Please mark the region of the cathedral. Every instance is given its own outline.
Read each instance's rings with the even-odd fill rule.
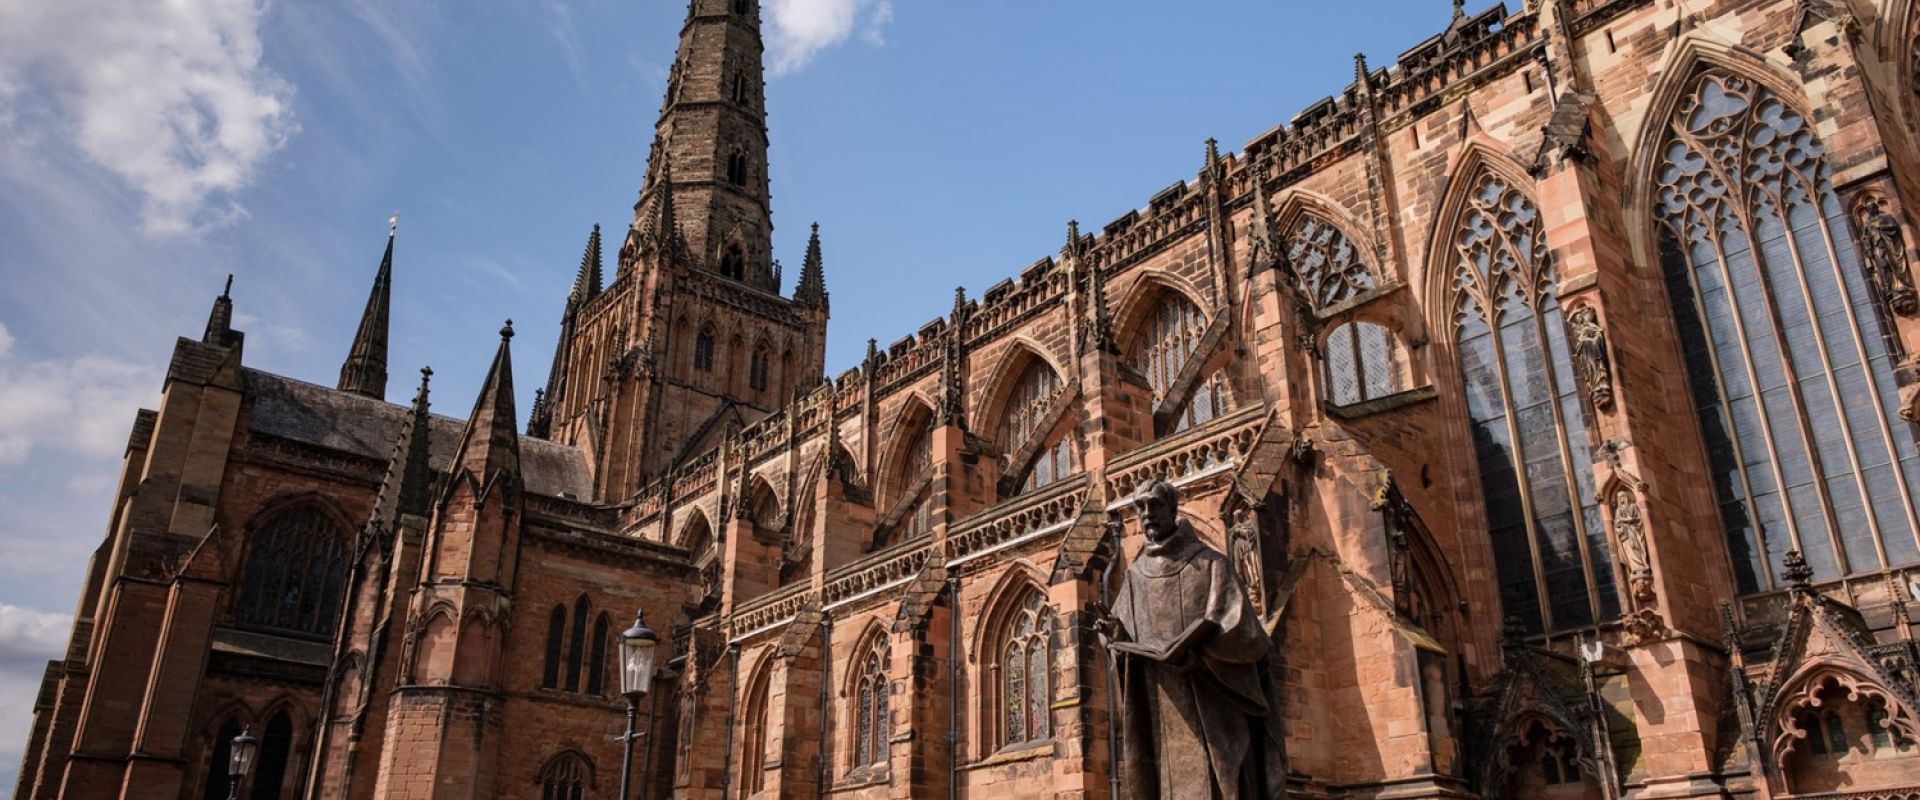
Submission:
[[[1110,658],[1092,624],[1143,541],[1131,500],[1160,480],[1179,488],[1181,516],[1229,559],[1276,648],[1267,661],[1287,794],[1303,798],[1920,798],[1920,298],[1914,272],[1920,184],[1920,3],[1915,0],[1537,0],[1468,11],[1382,68],[1356,56],[1351,83],[1238,148],[1194,142],[1197,169],[1106,224],[1063,223],[1062,247],[894,341],[871,340],[858,366],[826,376],[827,264],[817,226],[790,294],[772,253],[760,0],[691,0],[630,227],[605,244],[596,226],[559,312],[560,342],[521,429],[509,323],[468,414],[387,360],[392,238],[336,382],[329,387],[248,367],[229,294],[215,299],[204,332],[177,340],[158,402],[132,422],[109,525],[89,565],[65,656],[45,665],[17,798],[585,799],[619,797],[629,743],[634,797],[710,800],[1051,797],[1108,800],[1124,793]],[[618,643],[637,610],[660,635],[661,666],[628,740]],[[232,742],[244,731],[258,743],[251,771],[229,776]]]

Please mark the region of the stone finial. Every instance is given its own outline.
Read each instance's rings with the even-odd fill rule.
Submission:
[[[1790,588],[1796,591],[1803,592],[1811,591],[1813,572],[1800,550],[1794,549],[1786,552],[1783,557],[1783,568],[1781,574],[1786,580]]]

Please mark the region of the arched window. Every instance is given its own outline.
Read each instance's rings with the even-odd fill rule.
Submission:
[[[695,516],[681,530],[681,541],[683,546],[696,556],[705,551],[712,541],[712,535],[710,526],[703,515],[696,512]]]
[[[591,695],[600,695],[604,693],[604,680],[607,661],[607,646],[611,633],[610,617],[603,612],[598,615],[594,624],[588,666],[587,693]]]
[[[744,279],[745,257],[739,245],[730,245],[725,249],[720,262],[720,274],[728,279],[739,281]]]
[[[1157,404],[1164,399],[1190,358],[1194,356],[1206,329],[1207,319],[1198,307],[1178,292],[1167,290],[1162,293],[1131,348],[1136,366],[1147,378]],[[1199,385],[1173,422],[1173,431],[1180,431],[1205,422],[1225,412],[1231,402],[1223,375],[1215,374]]]
[[[584,800],[587,796],[586,790],[590,787],[592,771],[590,763],[579,753],[568,751],[552,757],[540,771],[538,780],[541,787],[541,800]]]
[[[890,647],[884,635],[877,635],[860,661],[855,676],[854,764],[856,768],[883,765],[887,762],[888,742],[891,736],[888,671],[890,659]]]
[[[1346,406],[1380,398],[1400,391],[1396,381],[1398,356],[1397,342],[1392,332],[1383,326],[1371,322],[1357,321],[1341,325],[1329,334],[1323,349],[1324,365],[1329,401],[1336,406]]]
[[[727,177],[729,182],[737,186],[746,186],[748,182],[747,173],[747,157],[744,152],[736,150],[729,157],[727,163]]]
[[[587,622],[590,609],[590,601],[584,594],[576,599],[573,611],[571,641],[568,651],[565,680],[565,691],[576,692],[580,687],[581,671],[586,649]]]
[[[210,743],[208,760],[202,796],[203,800],[230,800],[230,782],[229,771],[231,755],[231,741],[242,733],[243,727],[237,719],[231,719],[223,725]]]
[[[1359,251],[1337,227],[1316,215],[1302,214],[1293,222],[1286,239],[1288,261],[1294,269],[1296,286],[1316,310],[1329,308],[1373,288],[1376,284],[1374,275]]]
[[[772,669],[770,664],[762,664],[749,684],[745,699],[746,717],[744,732],[742,762],[741,766],[747,794],[753,795],[766,789],[766,761],[769,690]]]
[[[1597,798],[1601,796],[1598,785],[1583,768],[1576,744],[1570,735],[1550,728],[1538,719],[1531,719],[1523,723],[1518,733],[1509,741],[1505,760],[1508,765],[1498,797],[1527,798]]]
[[[1504,614],[1522,619],[1530,633],[1586,626],[1619,615],[1611,558],[1592,484],[1587,424],[1570,358],[1565,324],[1556,294],[1554,266],[1534,201],[1488,169],[1476,175],[1450,234],[1456,259],[1453,269],[1455,333],[1489,535],[1494,552]]]
[[[749,103],[749,80],[744,72],[735,72],[732,79],[732,95],[735,102],[743,105]]]
[[[1723,523],[1743,593],[1777,586],[1786,550],[1799,549],[1819,580],[1920,562],[1914,497],[1920,476],[1912,430],[1898,419],[1896,381],[1871,293],[1824,157],[1825,151],[1803,113],[1751,80],[1717,71],[1699,74],[1671,120],[1653,188],[1661,258]]]
[[[272,518],[253,533],[235,614],[236,622],[243,626],[314,636],[334,636],[336,616],[345,588],[346,565],[345,531],[320,509],[304,505]]]
[[[769,353],[765,345],[757,346],[751,357],[749,369],[749,386],[756,391],[765,391],[769,384],[768,376],[769,372]]]
[[[542,684],[542,688],[551,689],[559,689],[563,647],[567,621],[567,614],[564,605],[556,605],[550,613],[546,644]]]
[[[292,748],[293,726],[287,712],[281,711],[271,719],[260,738],[252,776],[251,800],[280,800],[286,779]]]
[[[1051,738],[1051,719],[1054,612],[1040,592],[1029,587],[1022,595],[1017,610],[1001,624],[997,645],[999,679],[993,683],[994,703],[1000,723],[998,741],[1001,746],[1016,746]]]
[[[906,515],[900,525],[901,534],[898,538],[903,541],[931,533],[932,526],[931,511],[931,486],[921,484],[931,473],[932,425],[923,423],[905,453],[901,479],[901,491],[918,491],[912,508]]]
[[[703,328],[696,337],[693,350],[693,367],[697,370],[703,372],[709,372],[713,369],[715,343],[712,328]]]
[[[1059,394],[1064,387],[1057,373],[1041,359],[1033,358],[1005,401],[999,432],[999,445],[1002,453],[1012,455],[1035,437],[1050,434],[1042,427],[1053,421],[1049,415]],[[1063,432],[1045,443],[1031,465],[1009,465],[1015,468],[1026,468],[1027,472],[1021,482],[1021,492],[1031,491],[1067,477],[1076,471],[1070,433]]]
[[[769,530],[778,530],[781,526],[781,512],[779,498],[770,485],[761,479],[755,477],[751,497],[751,503],[749,507],[749,516],[758,527]]]

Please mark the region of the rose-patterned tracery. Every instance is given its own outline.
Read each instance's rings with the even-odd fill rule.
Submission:
[[[1285,242],[1288,263],[1293,267],[1297,287],[1315,309],[1323,309],[1338,304],[1375,287],[1376,278],[1358,248],[1336,227],[1320,217],[1310,214],[1301,214],[1290,227]]]
[[[1653,212],[1659,224],[1661,258],[1726,533],[1743,593],[1777,586],[1787,550],[1801,549],[1817,580],[1920,562],[1914,495],[1920,484],[1920,454],[1897,416],[1897,389],[1869,283],[1825,161],[1825,150],[1803,114],[1767,89],[1741,76],[1710,70],[1698,76],[1671,119],[1655,177]]]
[[[1482,169],[1471,182],[1451,235],[1456,255],[1453,277],[1456,336],[1489,534],[1495,553],[1504,614],[1521,619],[1532,632],[1579,627],[1619,616],[1611,558],[1593,484],[1585,413],[1571,359],[1566,326],[1555,290],[1554,260],[1546,244],[1539,211],[1529,197],[1490,170]]]

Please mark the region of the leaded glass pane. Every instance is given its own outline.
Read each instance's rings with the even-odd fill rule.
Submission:
[[[1376,286],[1374,276],[1360,252],[1340,230],[1325,220],[1313,214],[1302,214],[1293,224],[1286,238],[1288,261],[1293,267],[1298,288],[1317,309],[1337,304]]]
[[[1711,71],[1701,74],[1672,122],[1655,193],[1655,215],[1662,224],[1662,260],[1706,442],[1713,482],[1741,591],[1753,592],[1777,583],[1785,550],[1799,548],[1819,580],[1920,561],[1914,535],[1915,446],[1893,413],[1898,401],[1877,314],[1818,141],[1801,113],[1767,90],[1737,76]]]
[[[336,615],[345,590],[346,555],[343,532],[327,515],[309,506],[282,513],[252,533],[241,593],[235,607],[235,619],[239,624],[316,636],[329,636],[334,633]]]

